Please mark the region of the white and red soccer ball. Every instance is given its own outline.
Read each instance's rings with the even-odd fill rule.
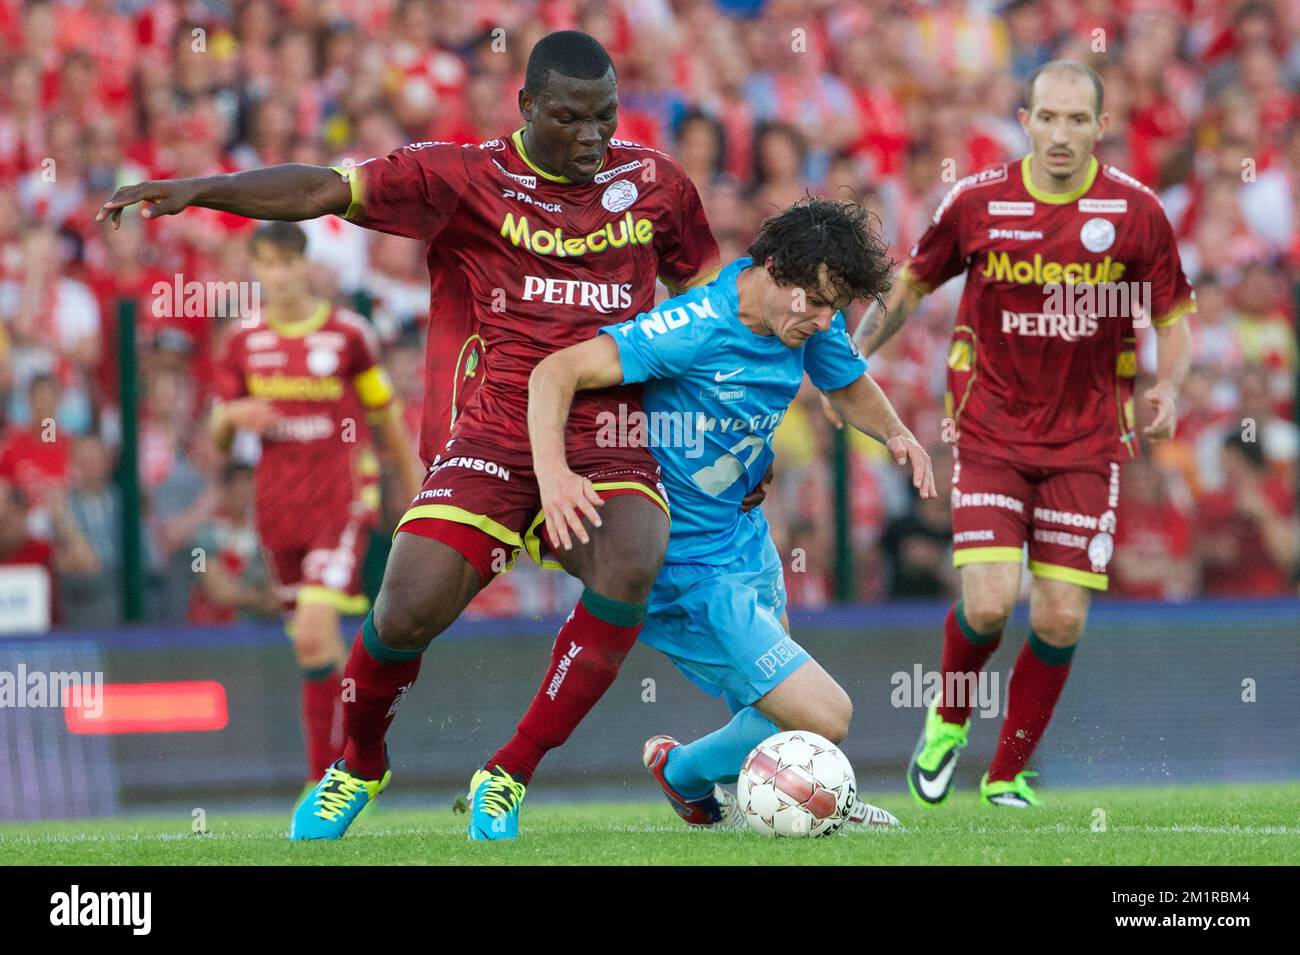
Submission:
[[[773,735],[753,750],[742,765],[737,781],[738,804],[750,828],[765,836],[802,837],[827,835],[836,831],[845,821],[856,800],[855,774],[849,761],[833,743],[817,734],[804,731],[789,731]]]

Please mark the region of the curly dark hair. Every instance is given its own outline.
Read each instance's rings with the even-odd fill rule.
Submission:
[[[841,295],[851,300],[872,299],[880,301],[892,285],[891,276],[895,264],[888,256],[883,241],[872,225],[873,215],[857,201],[820,198],[810,196],[763,222],[747,253],[757,265],[770,261],[768,271],[779,285],[815,290],[819,288],[819,271],[822,264],[827,266],[830,280]]]

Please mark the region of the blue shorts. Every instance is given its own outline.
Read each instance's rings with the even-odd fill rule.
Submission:
[[[666,654],[691,681],[712,696],[723,697],[733,712],[756,702],[811,658],[789,635],[780,622],[787,603],[780,558],[769,536],[763,550],[724,566],[689,564],[665,564],[654,583],[640,640]]]

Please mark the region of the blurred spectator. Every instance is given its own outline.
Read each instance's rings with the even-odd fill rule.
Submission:
[[[50,499],[50,511],[60,551],[59,586],[62,625],[75,629],[114,626],[122,621],[121,603],[122,589],[120,554],[122,535],[122,509],[119,489],[111,482],[112,466],[111,453],[97,436],[75,438],[72,446],[70,491],[53,494]]]
[[[949,501],[945,494],[927,500],[911,494],[907,512],[891,520],[886,527],[881,542],[889,572],[888,599],[937,598],[952,599],[958,595],[958,579],[951,561],[952,528]],[[951,482],[951,456],[945,447],[931,447],[937,486],[947,488]]]
[[[1148,455],[1127,462],[1122,472],[1120,501],[1115,536],[1115,556],[1109,570],[1111,592],[1119,596],[1174,600],[1185,599],[1197,591],[1198,576],[1193,553],[1192,524],[1183,507],[1176,504],[1167,473]]]
[[[48,576],[50,591],[50,618],[52,622],[59,623],[57,593],[57,572],[54,550],[49,542],[32,536],[28,531],[26,515],[26,502],[22,491],[10,482],[0,479],[0,566],[15,566],[32,565],[44,568]]]
[[[1222,442],[1221,452],[1224,489],[1203,496],[1197,505],[1196,546],[1200,558],[1203,593],[1215,596],[1264,596],[1282,593],[1291,587],[1296,566],[1297,550],[1297,528],[1294,513],[1294,494],[1276,477],[1269,474],[1261,444],[1244,440],[1235,433]]]
[[[194,625],[228,624],[240,619],[273,616],[280,612],[281,606],[262,558],[254,520],[254,471],[247,465],[232,462],[222,469],[213,518],[199,529],[192,540],[195,551],[191,569],[197,576],[198,584],[193,590],[187,620]]]

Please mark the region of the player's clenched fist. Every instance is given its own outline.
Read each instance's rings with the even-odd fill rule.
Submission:
[[[141,216],[146,219],[179,213],[191,204],[195,195],[195,186],[188,180],[161,180],[120,187],[101,208],[96,217],[96,223],[111,217],[114,229],[119,228],[122,209],[139,202],[149,203],[141,212]]]
[[[546,529],[552,543],[558,544],[566,551],[573,547],[570,531],[583,544],[589,543],[589,536],[583,522],[583,516],[595,527],[600,527],[602,522],[597,509],[604,503],[589,479],[566,469],[553,477],[545,477],[538,472],[539,492],[544,515]]]
[[[912,468],[913,485],[917,488],[922,498],[931,498],[938,497],[932,467],[932,462],[928,453],[911,435],[896,435],[888,439],[886,446],[900,466],[910,463]]]

